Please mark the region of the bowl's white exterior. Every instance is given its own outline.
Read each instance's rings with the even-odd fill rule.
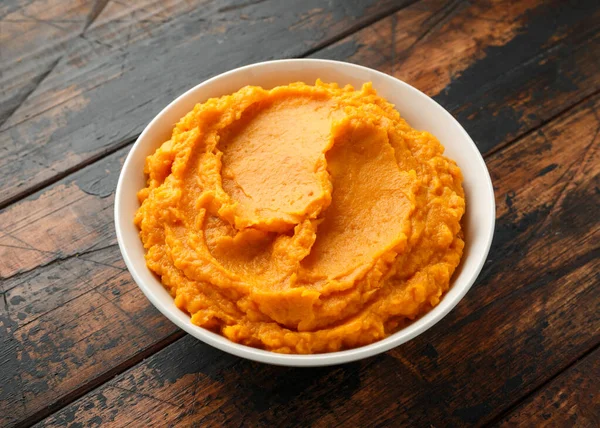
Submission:
[[[115,200],[115,224],[118,243],[127,267],[139,287],[156,308],[179,327],[204,342],[229,353],[252,360],[273,364],[291,366],[324,366],[354,361],[378,354],[404,343],[422,333],[439,321],[459,302],[473,284],[484,264],[492,241],[495,221],[495,202],[492,184],[486,165],[475,144],[459,123],[442,107],[420,91],[397,79],[372,69],[348,63],[326,60],[301,59],[263,62],[232,70],[201,83],[180,96],[159,113],[144,130],[128,154],[119,178]],[[165,141],[169,139],[175,123],[197,104],[210,98],[232,93],[245,85],[257,85],[268,88],[297,81],[312,83],[318,78],[326,82],[336,82],[341,85],[350,84],[359,89],[363,82],[371,81],[379,94],[391,102],[412,127],[430,132],[437,137],[446,148],[445,154],[457,162],[463,173],[467,207],[463,223],[465,230],[466,244],[462,261],[454,276],[450,289],[438,306],[409,326],[378,342],[355,349],[325,354],[303,355],[284,355],[240,345],[191,323],[189,315],[177,308],[172,297],[146,266],[143,247],[132,219],[139,205],[135,193],[145,186],[144,165],[146,157],[151,154]]]

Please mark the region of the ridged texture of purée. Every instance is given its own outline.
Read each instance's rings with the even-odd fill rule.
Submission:
[[[444,149],[432,134],[412,129],[388,101],[378,96],[369,83],[358,90],[318,81],[314,86],[297,83],[268,90],[248,86],[233,94],[199,104],[175,126],[171,138],[146,160],[147,187],[139,192],[141,206],[135,217],[145,247],[147,264],[175,298],[176,305],[191,315],[194,324],[216,331],[235,342],[283,353],[321,353],[356,347],[382,339],[438,304],[462,255],[464,245],[460,223],[465,207],[461,170],[442,154]]]

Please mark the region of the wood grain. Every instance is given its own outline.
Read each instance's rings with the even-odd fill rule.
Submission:
[[[39,199],[23,202],[7,212],[0,213],[3,225],[0,251],[3,299],[0,303],[0,385],[0,426],[15,424],[40,411],[44,412],[61,405],[62,400],[83,386],[88,390],[108,378],[123,365],[128,367],[183,334],[149,304],[126,270],[115,241],[112,221],[113,193],[124,152],[117,152],[100,164],[93,165],[45,192]],[[21,273],[7,277],[18,265],[22,268]]]
[[[4,1],[0,7],[0,62],[2,66],[2,73],[0,77],[0,124],[4,123],[7,119],[55,67],[72,40],[79,36],[94,19],[98,10],[107,2],[99,1],[62,2],[45,0],[33,1],[19,1]]]
[[[85,1],[64,3],[59,1],[48,0],[18,1],[14,5],[1,12],[0,24],[6,47],[0,54],[3,59],[2,87],[20,94],[14,98],[15,105],[7,100],[0,98],[4,117],[0,124],[10,118],[12,123],[26,119],[53,106],[62,104],[67,98],[78,94],[74,87],[64,81],[64,75],[116,49],[122,49],[129,44],[156,36],[158,32],[166,30],[170,21],[176,20],[206,2],[196,1],[168,0],[164,1],[144,0],[133,2],[123,2],[108,0]],[[39,96],[42,91],[46,96]]]
[[[208,77],[239,66],[268,59],[302,56],[335,40],[339,37],[398,9],[411,0],[357,0],[349,3],[345,0],[288,2],[276,0],[258,1],[199,1],[190,6],[182,7],[179,15],[170,16],[166,4],[156,0],[140,10],[148,15],[150,22],[137,14],[137,8],[123,12],[120,1],[112,0],[100,13],[95,26],[87,28],[73,42],[52,70],[0,127],[0,145],[3,155],[0,159],[0,207],[67,174],[132,141],[155,115],[174,98]],[[135,23],[124,19],[130,13]]]
[[[600,206],[600,154],[599,119],[600,97],[593,98],[488,160],[496,188],[498,211],[496,240],[481,279],[452,313],[426,334],[381,356],[345,366],[312,370],[290,369],[263,366],[227,356],[187,336],[44,421],[42,426],[62,426],[73,421],[88,425],[95,421],[114,426],[135,423],[221,425],[229,423],[250,425],[282,423],[282,414],[293,426],[314,426],[384,424],[448,425],[480,424],[491,420],[587,350],[600,343],[600,303],[597,274],[600,268],[600,220],[595,216]],[[577,214],[578,221],[565,222]]]
[[[568,369],[538,391],[498,424],[502,427],[528,426],[543,427],[563,426],[586,427],[600,427],[600,380],[600,350],[597,349]]]

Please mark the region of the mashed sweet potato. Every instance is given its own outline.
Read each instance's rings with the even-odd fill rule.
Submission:
[[[146,160],[147,187],[138,193],[141,206],[135,217],[146,252],[147,263],[174,297],[178,307],[189,313],[194,324],[215,331],[236,342],[281,353],[321,353],[356,347],[382,339],[439,303],[461,258],[464,245],[460,223],[465,207],[461,170],[443,155],[444,148],[432,134],[412,129],[386,100],[378,96],[369,82],[360,91],[318,81],[312,86],[300,82],[268,90],[248,86],[233,94],[199,104],[175,126],[171,138]]]

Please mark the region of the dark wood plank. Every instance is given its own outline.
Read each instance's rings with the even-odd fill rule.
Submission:
[[[63,102],[89,87],[76,88],[65,82],[63,73],[74,70],[116,49],[121,51],[129,44],[156,36],[158,31],[165,31],[171,21],[175,21],[195,8],[204,5],[199,1],[169,0],[165,1],[143,0],[132,2],[123,2],[108,0],[92,0],[66,3],[54,0],[15,0],[11,6],[5,5],[0,14],[1,35],[8,41],[0,53],[3,60],[0,81],[4,96],[0,100],[1,107],[0,125],[11,116],[11,124],[26,119]],[[37,89],[45,94],[41,97],[33,91]]]
[[[563,2],[538,2],[534,0],[515,2],[492,1],[476,2],[471,5],[461,2],[442,2],[429,0],[415,4],[406,12],[399,12],[368,27],[313,55],[317,57],[345,60],[378,69],[410,83],[431,96],[451,112],[465,127],[483,153],[499,149],[507,140],[507,135],[514,137],[549,120],[569,106],[600,90],[600,3],[594,0],[573,3]]]
[[[0,145],[3,155],[0,159],[0,206],[16,199],[126,144],[135,138],[156,113],[175,97],[208,77],[238,66],[269,59],[301,56],[318,48],[345,34],[399,9],[412,0],[304,1],[300,2],[224,0],[199,0],[191,5],[181,1],[181,15],[171,15],[167,4],[153,3],[150,12],[133,8],[130,17],[122,11],[121,2],[112,0],[105,8],[94,26],[87,28],[73,42],[52,70],[0,128]]]
[[[1,212],[0,258],[6,263],[0,264],[4,302],[2,338],[5,344],[1,357],[0,381],[14,388],[2,390],[12,399],[4,401],[17,411],[2,412],[17,421],[41,415],[100,383],[121,367],[127,367],[145,356],[159,345],[175,338],[176,329],[157,313],[132,283],[128,274],[117,270],[123,268],[115,243],[112,216],[113,193],[118,171],[127,149],[124,149]],[[443,3],[430,1],[425,9],[418,3],[403,10],[395,18],[420,26],[439,14]],[[563,63],[577,63],[593,77],[597,51],[592,44],[588,50],[573,50],[573,57],[565,56]],[[535,81],[525,81],[503,89],[509,107],[521,100],[518,94]],[[396,41],[410,49],[412,36],[398,26]],[[513,130],[500,128],[496,136],[503,145],[511,140]],[[572,100],[565,95],[557,98],[561,109],[567,108],[581,93],[574,90]],[[105,289],[103,280],[115,277],[108,282],[122,281],[121,296],[113,289]],[[550,62],[558,63],[551,49],[536,63],[541,67]],[[557,80],[565,78],[561,73],[573,74],[574,68],[563,66],[554,68]],[[52,361],[61,361],[60,376],[54,377],[48,367],[57,367]],[[99,290],[107,290],[110,302],[100,304],[93,300],[107,294]],[[43,343],[56,343],[55,347],[39,346],[39,331],[45,338]],[[504,233],[502,228],[499,233],[505,245],[514,235]],[[126,307],[130,317],[136,321],[128,320],[118,307]],[[526,167],[543,169],[552,168],[552,164],[540,166],[534,164]],[[466,126],[477,122],[480,118],[466,118]],[[506,219],[503,228],[510,228],[510,220],[521,221],[512,217]],[[528,132],[531,124],[525,124],[518,132]],[[138,325],[151,325],[150,334]],[[103,319],[106,324],[101,328],[96,319]],[[504,215],[506,207],[503,202],[499,211]],[[474,103],[466,94],[465,102]],[[93,324],[98,330],[86,330]],[[83,282],[77,278],[92,278]],[[443,27],[449,32],[454,27]],[[587,80],[591,86],[595,80]]]
[[[70,42],[77,37],[90,25],[105,2],[101,0],[97,1],[64,2],[48,0],[25,1],[24,0],[2,2],[0,6],[0,62],[2,70],[0,77],[0,125],[8,118],[57,64]]]
[[[155,36],[157,31],[164,31],[167,24],[204,3],[199,1],[171,0],[157,2],[153,0],[141,0],[133,2],[123,2],[108,0],[84,0],[76,2],[68,2],[52,0],[14,0],[3,2],[0,6],[0,36],[3,48],[0,52],[2,71],[0,78],[0,126],[12,116],[26,118],[53,105],[59,105],[68,97],[76,94],[75,88],[45,81],[49,79],[58,82],[67,62],[80,66],[114,49],[122,49],[125,44]],[[34,92],[42,83],[46,89],[45,97],[37,97]]]
[[[600,342],[600,220],[596,214],[600,208],[600,115],[600,96],[596,96],[487,160],[496,188],[498,208],[496,238],[486,266],[476,285],[445,320],[416,339],[381,356],[338,367],[307,370],[265,366],[228,356],[187,336],[43,421],[40,426],[102,423],[117,427],[132,423],[220,425],[270,425],[285,422],[294,426],[333,426],[394,425],[439,426],[481,424],[493,419]]]
[[[538,391],[498,424],[502,427],[513,427],[517,426],[534,427],[560,427],[567,426],[592,428],[600,426],[600,375],[600,350],[597,349]]]
[[[17,275],[97,249],[116,245],[116,239],[111,221],[113,209],[113,195],[121,166],[128,148],[107,157],[100,163],[89,167],[78,173],[63,180],[40,194],[12,206],[0,212],[0,258],[4,261],[0,266],[0,276],[5,289],[12,288],[11,281]]]
[[[116,244],[112,222],[113,192],[124,155],[122,150],[54,187],[37,199],[28,201],[0,214],[3,223],[0,247],[0,273],[4,279],[0,283],[3,298],[0,305],[0,426],[15,424],[38,412],[46,412],[57,406],[70,394],[76,393],[84,385],[87,391],[108,378],[123,365],[128,367],[182,334],[149,304],[126,270]],[[19,266],[22,273],[9,276]]]

